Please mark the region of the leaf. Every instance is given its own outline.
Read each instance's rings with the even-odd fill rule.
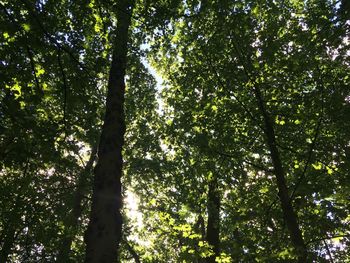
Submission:
[[[23,25],[22,23],[22,27],[26,32],[30,31],[30,25],[26,23],[24,23]]]
[[[316,170],[321,170],[322,168],[322,163],[317,162],[317,163],[312,164],[312,167]]]
[[[19,99],[17,98],[21,97],[22,93],[22,88],[19,84],[19,83],[15,77],[14,80],[13,78],[14,84],[12,86],[8,85],[5,85],[6,88],[12,90],[10,91],[14,91],[14,93],[15,99]]]
[[[268,192],[269,191],[268,187],[264,187],[258,191],[263,194],[264,194]]]

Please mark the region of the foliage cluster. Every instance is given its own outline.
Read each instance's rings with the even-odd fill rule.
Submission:
[[[158,1],[138,0],[133,10],[126,79],[125,119],[127,126],[125,135],[123,189],[126,199],[135,195],[136,211],[131,211],[130,204],[125,204],[123,234],[120,257],[122,262],[295,262],[300,255],[295,244],[282,201],[277,158],[282,169],[288,197],[311,262],[350,262],[350,70],[349,9],[347,3],[333,0],[290,0],[284,1],[230,0],[164,0]],[[70,0],[1,0],[0,5],[0,228],[0,262],[84,262],[84,238],[91,202],[93,172],[104,110],[108,73],[114,43],[123,40],[115,39],[114,31],[117,21],[118,1],[91,0],[83,2]]]

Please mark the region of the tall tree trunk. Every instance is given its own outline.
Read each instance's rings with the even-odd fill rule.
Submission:
[[[292,243],[296,251],[298,258],[298,262],[303,263],[307,263],[307,248],[303,239],[302,235],[298,221],[297,215],[294,210],[290,199],[287,186],[285,176],[285,172],[282,163],[279,151],[276,144],[276,138],[274,129],[272,121],[270,116],[266,109],[262,95],[260,90],[258,86],[257,88],[258,83],[254,88],[254,93],[257,100],[259,109],[263,116],[265,126],[264,130],[270,152],[270,154],[274,168],[278,189],[279,190],[278,195],[280,200],[283,213],[283,216],[290,234]]]
[[[208,199],[207,202],[208,215],[206,239],[208,243],[212,248],[214,254],[207,258],[206,263],[215,263],[215,257],[219,256],[220,250],[220,241],[219,237],[220,225],[220,206],[221,202],[220,197],[220,193],[219,193],[217,177],[214,174],[213,178],[209,179]]]
[[[91,211],[89,224],[86,233],[85,241],[87,245],[85,263],[108,263],[117,262],[119,245],[121,240],[122,230],[122,217],[121,213],[122,201],[121,183],[122,169],[122,149],[124,141],[125,126],[124,113],[124,103],[125,85],[124,81],[126,66],[128,38],[128,31],[131,21],[131,15],[134,3],[134,0],[122,0],[117,2],[117,20],[116,37],[109,77],[105,116],[98,151],[98,161],[95,169]]]
[[[83,210],[83,199],[87,192],[87,188],[88,180],[92,171],[93,165],[96,158],[97,150],[97,145],[95,145],[92,150],[88,161],[86,164],[84,169],[79,176],[76,188],[74,195],[73,207],[71,213],[67,217],[65,224],[65,228],[59,253],[57,261],[59,263],[64,263],[71,262],[70,256],[72,243],[77,231],[79,222],[79,218],[81,217]]]

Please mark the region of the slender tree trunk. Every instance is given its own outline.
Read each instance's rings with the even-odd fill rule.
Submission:
[[[199,213],[198,218],[194,226],[194,230],[199,233],[200,233],[200,236],[201,234],[203,240],[204,240],[206,235],[205,224],[203,216],[200,214]]]
[[[221,202],[220,197],[220,193],[219,193],[217,177],[215,175],[209,180],[208,198],[207,203],[208,215],[206,239],[208,243],[212,248],[214,254],[207,258],[206,263],[215,263],[215,259],[220,253],[220,241],[219,237],[220,225],[220,206]]]
[[[254,93],[257,100],[259,109],[263,116],[265,125],[265,130],[264,130],[270,152],[270,154],[274,168],[278,189],[279,190],[278,195],[280,200],[283,213],[283,216],[290,234],[292,243],[295,249],[298,256],[298,262],[303,263],[307,263],[307,248],[304,242],[298,221],[297,215],[294,210],[289,196],[285,176],[285,172],[282,163],[279,151],[276,144],[276,140],[275,133],[272,121],[269,114],[266,110],[262,95],[258,86],[254,86]]]
[[[124,141],[125,126],[124,113],[124,101],[125,85],[124,81],[127,57],[128,31],[131,21],[131,16],[134,0],[122,0],[117,2],[117,20],[116,37],[109,77],[105,116],[98,151],[98,161],[95,170],[92,200],[92,205],[89,224],[86,233],[86,263],[112,263],[117,262],[119,245],[121,240],[122,230],[122,217],[121,213],[122,201],[121,183],[122,169],[122,149]]]
[[[201,215],[201,211],[199,211],[198,217],[193,227],[195,232],[196,233],[200,234],[200,239],[198,240],[206,240],[206,233],[205,222],[203,216]],[[206,261],[206,259],[199,256],[198,257],[194,262],[195,263],[205,263]],[[201,254],[200,253],[200,249],[198,245],[196,244],[194,247],[195,250],[197,255]]]
[[[92,150],[88,161],[86,164],[84,169],[79,176],[77,186],[74,195],[73,207],[71,213],[67,217],[65,224],[65,229],[62,240],[62,245],[61,245],[57,261],[59,263],[64,263],[71,262],[70,256],[72,243],[77,231],[79,222],[79,218],[81,217],[83,210],[83,199],[87,192],[87,188],[88,180],[92,171],[93,165],[96,158],[97,150],[97,145],[95,145]]]

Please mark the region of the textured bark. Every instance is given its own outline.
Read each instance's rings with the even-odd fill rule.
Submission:
[[[93,165],[96,158],[97,150],[97,146],[94,146],[91,152],[90,157],[88,161],[85,166],[84,170],[79,176],[77,186],[74,195],[73,207],[70,214],[67,217],[65,224],[65,230],[63,235],[62,242],[57,260],[58,263],[62,263],[71,262],[70,256],[72,243],[77,231],[79,223],[79,218],[81,217],[83,210],[83,199],[86,194],[88,190],[87,183],[88,185],[88,180],[92,171]]]
[[[219,237],[220,227],[220,203],[221,205],[220,194],[218,188],[218,183],[215,175],[209,182],[208,198],[207,202],[208,216],[206,236],[206,239],[209,245],[211,246],[214,253],[213,255],[207,258],[206,263],[215,263],[215,259],[220,253],[220,241]]]
[[[122,217],[121,213],[122,201],[121,185],[122,167],[122,149],[124,141],[125,126],[124,113],[124,103],[125,85],[124,81],[126,65],[128,38],[128,31],[131,20],[131,15],[133,4],[132,0],[124,0],[118,1],[117,10],[117,20],[116,37],[109,77],[105,116],[98,151],[98,161],[95,169],[91,213],[88,228],[85,235],[86,249],[85,263],[108,263],[117,262],[118,256],[118,250],[121,239],[122,231]]]
[[[263,116],[265,126],[264,130],[270,152],[270,154],[274,168],[275,175],[279,192],[278,193],[279,199],[281,204],[283,215],[285,221],[288,229],[290,233],[291,240],[294,247],[298,256],[298,262],[303,263],[307,263],[307,248],[303,239],[302,235],[298,221],[297,215],[294,210],[290,199],[287,186],[285,176],[285,172],[282,163],[279,151],[276,144],[276,138],[274,129],[272,121],[270,116],[266,109],[261,93],[257,85],[254,89],[254,93],[257,100],[259,109]]]

